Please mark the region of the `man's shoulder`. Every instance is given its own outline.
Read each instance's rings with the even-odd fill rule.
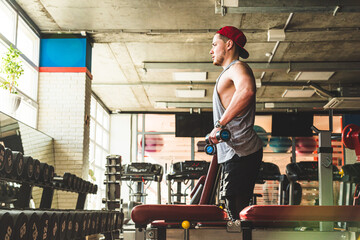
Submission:
[[[234,68],[249,68],[249,65],[247,63],[240,60],[238,61],[236,61],[233,65]]]
[[[230,72],[239,72],[237,71],[244,72],[250,72],[251,70],[250,66],[246,63],[239,60],[240,61],[235,62],[230,68]]]

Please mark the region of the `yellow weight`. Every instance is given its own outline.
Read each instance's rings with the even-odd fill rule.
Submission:
[[[189,229],[190,227],[190,222],[186,220],[184,221],[183,221],[181,225],[183,229]]]
[[[344,177],[344,173],[343,169],[340,169],[339,173],[342,179],[343,175]]]

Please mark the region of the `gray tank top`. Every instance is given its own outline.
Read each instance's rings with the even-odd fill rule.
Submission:
[[[241,157],[249,155],[257,151],[261,148],[263,144],[261,140],[253,129],[255,114],[255,100],[249,108],[242,116],[236,117],[229,122],[226,127],[231,133],[231,139],[227,142],[217,144],[217,153],[218,163],[223,163],[229,160],[236,154]],[[229,69],[233,65],[240,60],[234,60],[225,68],[219,76],[216,82],[213,95],[213,115],[214,123],[221,118],[225,111],[225,109],[222,104],[219,95],[217,91],[217,85],[219,80],[223,73]]]

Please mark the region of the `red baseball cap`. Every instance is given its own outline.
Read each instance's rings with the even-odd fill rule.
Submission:
[[[242,31],[235,27],[231,26],[225,26],[216,32],[234,41],[240,48],[240,57],[244,58],[242,59],[246,59],[249,57],[249,53],[244,49],[244,47],[247,41],[246,37]]]

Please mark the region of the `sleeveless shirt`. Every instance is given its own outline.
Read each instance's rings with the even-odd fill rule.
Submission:
[[[217,153],[218,163],[223,163],[229,160],[236,154],[241,157],[249,155],[257,151],[261,148],[263,144],[261,140],[253,129],[254,122],[255,116],[255,101],[253,101],[247,111],[243,115],[235,117],[226,125],[226,129],[230,130],[231,135],[231,139],[227,142],[217,143]],[[214,123],[219,120],[224,113],[225,109],[221,102],[220,97],[217,91],[217,87],[219,80],[224,72],[228,70],[232,65],[240,60],[234,60],[222,71],[217,80],[214,88],[213,99],[213,117]]]

